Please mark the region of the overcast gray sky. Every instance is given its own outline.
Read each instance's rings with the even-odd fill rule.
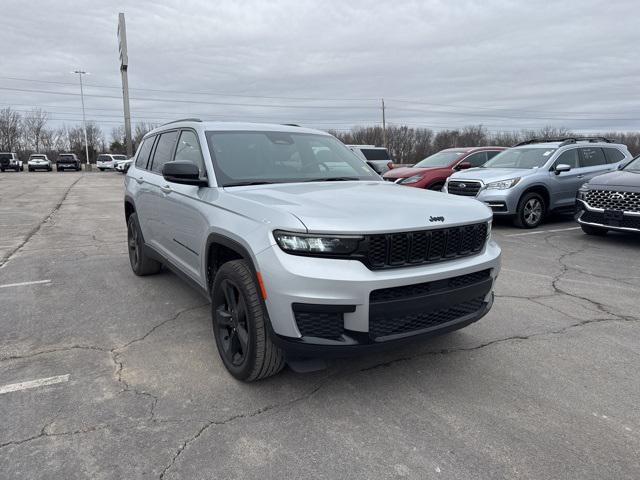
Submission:
[[[132,119],[161,122],[192,115],[210,119],[291,122],[317,127],[343,129],[381,121],[380,98],[385,97],[388,123],[443,129],[482,123],[491,131],[563,125],[578,131],[639,130],[640,35],[636,23],[640,13],[639,0],[598,1],[566,0],[562,2],[489,0],[479,1],[400,1],[390,2],[327,0],[314,2],[297,0],[263,1],[76,1],[2,0],[2,53],[0,57],[0,106],[24,110],[37,106],[49,112],[52,123],[76,124],[81,117],[77,77],[68,72],[80,67],[91,73],[85,90],[88,118],[99,122],[108,136],[112,127],[123,122],[116,30],[118,11],[126,14],[129,48]]]

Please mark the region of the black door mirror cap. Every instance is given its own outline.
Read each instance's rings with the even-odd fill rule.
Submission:
[[[197,186],[199,187],[208,186],[208,182],[206,178],[201,178],[199,168],[193,163],[189,161],[179,160],[165,163],[162,169],[163,178],[168,182],[180,184]]]

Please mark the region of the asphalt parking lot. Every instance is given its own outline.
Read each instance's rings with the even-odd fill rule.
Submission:
[[[481,321],[461,331],[382,355],[333,361],[327,369],[304,375],[287,370],[274,378],[252,384],[240,384],[227,374],[215,350],[207,302],[171,272],[138,279],[129,269],[122,199],[123,177],[116,173],[6,173],[0,176],[0,478],[243,478],[426,478],[449,479],[491,478],[640,479],[640,239],[615,233],[603,238],[585,236],[569,218],[556,218],[536,231],[519,230],[499,221],[493,234],[503,249],[503,266],[493,310]]]

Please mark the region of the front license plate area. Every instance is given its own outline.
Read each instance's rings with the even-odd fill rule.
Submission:
[[[623,220],[623,212],[618,210],[604,210],[604,223],[607,225],[616,226],[620,226]]]

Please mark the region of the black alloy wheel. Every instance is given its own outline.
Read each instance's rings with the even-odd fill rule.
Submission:
[[[221,352],[227,362],[235,367],[242,367],[248,358],[250,327],[246,302],[243,294],[239,287],[229,278],[222,280],[215,299],[216,333],[222,347]]]

